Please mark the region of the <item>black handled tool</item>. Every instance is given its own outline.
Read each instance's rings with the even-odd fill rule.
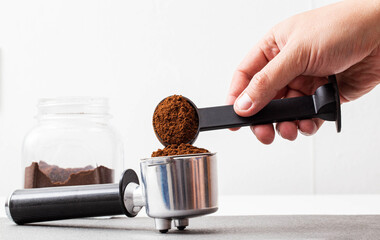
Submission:
[[[269,123],[318,118],[329,121],[335,121],[337,132],[341,132],[341,118],[340,99],[335,74],[328,77],[329,83],[319,87],[313,95],[291,98],[279,99],[273,100],[260,111],[256,114],[250,117],[242,117],[236,114],[233,108],[233,105],[203,108],[197,108],[195,104],[190,100],[186,98],[189,103],[196,109],[199,121],[197,135],[188,143],[192,144],[196,139],[200,131],[207,131],[228,128],[241,127],[245,126],[267,124]],[[161,143],[166,146],[167,144],[157,135],[158,138]]]

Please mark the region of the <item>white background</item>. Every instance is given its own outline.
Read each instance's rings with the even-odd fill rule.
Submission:
[[[22,166],[20,153],[23,137],[35,123],[36,105],[38,98],[64,96],[102,96],[110,98],[112,122],[122,135],[125,143],[125,166],[138,170],[138,159],[150,156],[151,152],[161,147],[153,133],[151,119],[155,105],[163,98],[172,94],[181,94],[190,98],[200,107],[223,105],[234,69],[252,46],[276,23],[294,14],[327,4],[332,1],[309,0],[267,1],[241,0],[219,1],[215,0],[169,1],[154,0],[144,1],[87,1],[69,0],[59,1],[49,0],[43,1],[13,0],[0,2],[0,196],[4,196],[12,190],[21,186]],[[195,145],[218,153],[220,195],[275,195],[290,194],[294,195],[331,194],[380,194],[380,109],[380,87],[355,102],[342,105],[343,132],[337,135],[334,123],[326,123],[314,137],[301,136],[293,143],[277,137],[274,144],[266,146],[259,143],[247,127],[235,133],[225,130],[201,133]]]

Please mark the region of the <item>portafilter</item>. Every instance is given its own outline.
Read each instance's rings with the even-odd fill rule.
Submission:
[[[54,187],[16,190],[7,199],[5,205],[7,216],[17,224],[23,224],[37,222],[87,217],[106,216],[125,214],[129,217],[135,217],[144,206],[148,216],[154,218],[156,229],[163,233],[167,232],[171,227],[172,220],[179,230],[183,230],[189,223],[189,218],[209,214],[218,210],[217,162],[215,153],[202,153],[183,155],[148,158],[141,161],[140,165],[142,185],[140,183],[137,175],[133,169],[125,170],[119,184],[97,184],[80,186]]]

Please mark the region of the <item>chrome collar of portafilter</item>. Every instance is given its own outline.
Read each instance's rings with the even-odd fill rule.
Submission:
[[[10,211],[9,204],[10,206],[10,202],[11,194],[7,195],[5,203],[5,211],[6,215],[9,220],[13,221]]]

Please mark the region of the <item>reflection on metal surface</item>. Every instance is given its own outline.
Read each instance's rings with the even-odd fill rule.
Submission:
[[[10,195],[6,198],[5,205],[5,212],[9,220],[11,220],[13,223],[13,219],[10,212],[10,200],[12,195]]]
[[[216,158],[215,154],[207,153],[209,154],[188,155],[169,157],[165,157],[146,159],[140,163],[142,181],[145,195],[146,209],[148,216],[158,218],[187,218],[211,213],[217,211],[217,173]]]

